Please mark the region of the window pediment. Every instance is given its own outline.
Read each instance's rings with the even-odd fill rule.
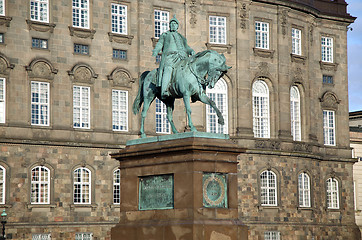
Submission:
[[[108,80],[111,82],[112,86],[124,87],[131,88],[132,85],[135,81],[132,77],[130,73],[130,72],[125,69],[121,68],[115,68],[111,73],[111,74],[107,76]]]
[[[338,108],[338,104],[342,101],[340,100],[339,100],[336,94],[332,92],[325,92],[319,100],[320,100],[322,108],[325,109],[330,109],[337,110]]]
[[[35,59],[28,65],[30,66],[25,66],[25,68],[28,73],[29,78],[38,78],[52,80],[54,79],[54,75],[57,74],[58,70],[54,68],[50,61],[47,60],[42,58],[38,58],[40,59]]]
[[[9,75],[10,71],[11,68],[12,70],[15,66],[15,65],[10,63],[10,62],[6,56],[0,53],[0,74],[7,75]]]
[[[72,81],[75,82],[84,83],[88,83],[93,84],[95,80],[98,76],[90,66],[86,64],[80,63],[81,64],[77,64],[71,69],[73,70],[68,71],[68,75],[70,76]]]

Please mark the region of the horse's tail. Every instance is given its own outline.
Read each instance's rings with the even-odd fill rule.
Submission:
[[[142,73],[139,80],[139,88],[138,93],[134,101],[133,106],[133,113],[136,114],[138,113],[141,107],[144,100],[143,92],[144,84],[144,80],[147,75],[150,71],[146,71]]]

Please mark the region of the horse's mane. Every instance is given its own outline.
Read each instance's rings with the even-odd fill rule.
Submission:
[[[191,55],[190,63],[192,63],[198,59],[199,58],[204,56],[208,53],[212,53],[214,51],[212,50],[204,50],[206,51],[199,52],[192,56]]]

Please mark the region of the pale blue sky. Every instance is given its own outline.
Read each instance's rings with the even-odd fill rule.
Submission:
[[[354,29],[348,31],[348,67],[349,75],[349,111],[355,111],[362,110],[362,0],[345,0],[348,4],[348,11],[352,16],[357,17],[356,21],[349,26]]]

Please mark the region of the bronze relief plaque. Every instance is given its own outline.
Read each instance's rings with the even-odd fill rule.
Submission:
[[[174,183],[173,174],[168,174],[166,175],[158,175],[142,177],[139,178],[139,210],[147,210],[168,209],[173,209],[174,205]]]
[[[203,176],[203,206],[207,208],[227,208],[227,174],[219,173],[204,173]]]

